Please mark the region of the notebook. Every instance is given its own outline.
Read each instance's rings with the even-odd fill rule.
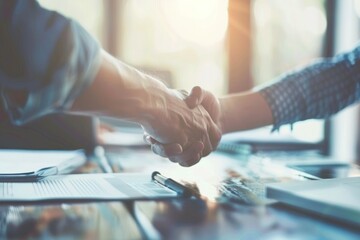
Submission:
[[[83,150],[55,150],[57,151],[49,150],[0,150],[0,181],[33,181],[47,176],[67,173],[71,172],[86,162],[86,156]]]
[[[360,177],[351,177],[353,178],[331,179],[327,179],[308,181],[299,181],[268,184],[266,190],[267,197],[278,200],[284,203],[319,214],[360,226]]]
[[[154,180],[150,174],[130,173],[112,173],[110,174],[74,174],[49,176],[39,181],[31,182],[0,182],[0,202],[31,201],[72,200],[113,200],[154,199],[171,198],[178,197],[179,193]]]

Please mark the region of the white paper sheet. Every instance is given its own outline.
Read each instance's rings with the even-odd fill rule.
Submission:
[[[35,182],[0,182],[0,202],[15,201],[32,201],[55,200],[111,200],[116,199],[120,200],[127,199],[157,199],[161,198],[178,197],[177,193],[153,181],[150,174],[122,173],[116,174],[75,174],[51,176]]]
[[[11,174],[19,174],[24,173],[35,172],[41,169],[51,167],[57,167],[60,172],[66,168],[72,165],[79,166],[85,162],[85,153],[81,150],[62,151],[42,150],[0,150],[0,175]]]

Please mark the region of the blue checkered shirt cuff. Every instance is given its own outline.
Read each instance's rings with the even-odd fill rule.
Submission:
[[[322,119],[330,116],[351,104],[359,101],[360,97],[360,46],[350,52],[338,55],[332,58],[318,60],[312,64],[304,68],[281,75],[273,84],[263,87],[259,91],[268,103],[273,115],[273,130],[278,130],[281,125],[288,124],[307,119]]]

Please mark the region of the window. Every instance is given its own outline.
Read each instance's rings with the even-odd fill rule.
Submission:
[[[327,26],[325,4],[325,0],[254,0],[252,3],[253,56],[252,67],[252,75],[255,86],[271,81],[280,74],[305,64],[309,63],[314,59],[322,56],[326,30]],[[323,140],[324,130],[324,124],[322,120],[309,120],[295,124],[291,134],[300,139],[313,142],[317,142]],[[281,132],[287,133],[291,132],[290,128],[282,127]]]
[[[326,14],[323,0],[289,0],[285,1],[277,0],[255,0],[253,3],[253,20],[252,18],[253,28],[253,67],[252,72],[255,85],[267,82],[273,79],[282,73],[300,65],[309,63],[313,59],[321,56],[326,27]]]
[[[149,69],[156,73],[167,72],[169,83],[172,87],[189,90],[195,85],[199,85],[217,94],[222,94],[226,93],[227,65],[226,35],[228,19],[228,4],[226,0],[199,0],[195,1],[189,0],[155,0],[151,1],[135,0],[124,0],[121,6],[122,16],[120,20],[121,28],[119,39],[122,43],[117,54],[119,58],[132,65],[142,68]]]
[[[149,1],[137,0],[106,1],[96,0],[87,1],[55,0],[40,0],[40,4],[47,8],[56,10],[78,21],[107,48],[107,41],[109,37],[117,40],[114,55],[126,62],[161,78],[172,87],[189,90],[195,85],[199,85],[217,94],[226,94],[227,64],[226,35],[228,19],[228,0],[174,0],[170,1],[164,0],[153,0]],[[109,6],[116,7],[115,13],[116,17],[109,20]],[[112,29],[107,28],[109,24],[116,27]],[[109,22],[113,20],[117,23]]]
[[[57,11],[66,16],[76,20],[91,34],[97,39],[101,42],[103,42],[105,33],[103,32],[104,18],[104,5],[102,0],[73,1],[69,0],[37,0],[45,8]]]

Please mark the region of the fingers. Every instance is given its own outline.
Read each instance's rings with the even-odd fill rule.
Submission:
[[[181,145],[176,143],[170,144],[162,144],[157,141],[145,132],[144,135],[144,140],[151,145],[151,148],[154,153],[162,157],[169,158],[169,160],[173,162],[178,163],[182,166],[187,167],[191,166],[199,162],[201,158],[208,155],[215,150],[221,138],[221,132],[214,123],[212,124],[210,129],[209,134],[204,134],[202,141],[197,141],[190,144],[192,145],[185,150],[184,151]]]
[[[203,91],[201,87],[197,86],[196,86],[194,87],[193,87],[190,93],[191,94],[184,99],[186,100],[184,100],[189,108],[192,109],[198,106],[202,102],[203,98]]]
[[[211,142],[210,137],[208,133],[204,134],[202,138],[203,140],[202,139],[204,146],[204,148],[202,152],[202,156],[204,157],[208,155],[213,151],[213,147]]]
[[[148,143],[150,145],[156,142],[156,140],[151,137],[148,133],[144,132],[143,138],[144,142]]]
[[[167,158],[173,162],[178,163],[182,166],[186,167],[191,166],[199,162],[201,158],[204,147],[203,143],[199,141],[192,143],[190,147],[184,151],[181,145],[176,143],[172,144],[162,144],[157,141],[148,134],[149,133],[144,132],[144,140],[151,145],[151,148],[154,153],[160,156]]]
[[[212,124],[209,130],[208,134],[204,135],[203,140],[205,147],[204,145],[204,149],[202,153],[202,157],[204,157],[208,156],[211,152],[215,151],[221,139],[221,132],[218,127],[214,124]]]
[[[222,135],[222,133],[218,126],[216,124],[212,124],[209,133],[209,137],[212,147],[212,151],[216,150],[217,147],[221,139]]]
[[[166,140],[162,139],[162,142],[177,142],[181,144],[171,143],[173,144],[162,144],[158,142],[150,136],[144,136],[145,141],[150,144],[153,152],[158,155],[168,158],[172,161],[178,163],[182,166],[191,166],[197,163],[201,158],[210,154],[217,147],[221,137],[220,127],[217,125],[220,111],[217,98],[211,93],[205,90],[200,87],[196,86],[191,91],[189,95],[184,94],[183,98],[185,102],[190,109],[194,109],[192,114],[188,115],[193,118],[187,122],[192,123],[188,126],[186,125],[180,135],[185,137],[185,141],[173,140]],[[185,146],[189,139],[192,143],[192,145],[183,150],[182,145]],[[185,113],[184,116],[188,116]],[[191,141],[197,141],[196,143]]]
[[[181,145],[176,143],[172,144],[168,144],[164,145],[160,143],[156,142],[155,142],[151,144],[151,148],[154,153],[161,156],[166,158],[170,158],[171,156],[175,156],[183,153],[183,150]]]
[[[169,158],[172,162],[179,163],[179,165],[183,166],[184,167],[188,167],[194,165],[199,162],[202,156],[202,152],[204,148],[204,144],[202,142],[198,141],[197,142],[193,142],[191,146],[182,152],[181,154],[177,155],[170,156]]]
[[[185,150],[184,151],[180,144],[162,144],[158,142],[155,141],[155,142],[151,144],[151,148],[154,153],[163,157],[168,158],[169,158],[169,160],[182,166],[187,167],[191,166],[199,162],[202,156],[202,152],[204,148],[204,144],[203,143],[199,141],[195,142],[192,143],[190,147]]]
[[[150,136],[148,133],[144,132],[143,139],[144,137],[144,141],[151,145],[151,148],[154,153],[163,157],[169,158],[167,157],[171,156],[181,154],[183,150],[181,145],[176,143],[172,144],[169,144],[165,145],[160,143]]]
[[[156,154],[169,159],[173,162],[178,163],[182,166],[191,166],[199,162],[200,159],[208,155],[217,148],[218,145],[221,138],[221,132],[215,123],[211,121],[207,132],[202,135],[201,140],[191,143],[191,146],[184,150],[181,145],[176,143],[168,144],[162,144],[157,141],[145,132],[144,135],[144,139],[151,147],[152,151]]]

